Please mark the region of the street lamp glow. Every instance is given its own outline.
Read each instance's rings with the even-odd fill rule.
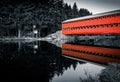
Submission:
[[[36,28],[36,25],[33,25],[33,28]]]
[[[36,34],[39,32],[36,30],[34,30],[33,33]]]

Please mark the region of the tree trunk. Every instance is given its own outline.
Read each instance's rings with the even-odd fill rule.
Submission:
[[[38,33],[38,37],[42,37],[40,36],[41,32],[41,29],[39,29]]]
[[[21,31],[22,30],[18,29],[18,38],[21,38]]]

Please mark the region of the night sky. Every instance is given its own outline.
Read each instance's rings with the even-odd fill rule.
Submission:
[[[85,8],[92,12],[94,14],[99,13],[106,12],[114,10],[116,10],[120,9],[120,0],[64,0],[65,4],[67,2],[69,4],[73,5],[74,2],[76,2],[78,6],[78,8]]]

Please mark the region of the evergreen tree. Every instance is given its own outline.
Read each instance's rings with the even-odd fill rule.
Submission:
[[[72,17],[73,12],[72,14],[72,8],[70,4],[68,7],[68,17],[69,19],[74,17]]]
[[[90,13],[87,9],[81,8],[79,11],[79,15],[80,17],[90,15],[92,15],[92,13]]]
[[[74,3],[73,8],[73,18],[78,17],[78,8],[76,4],[77,3]]]
[[[18,38],[22,37],[21,36],[21,31],[23,28],[25,23],[29,18],[30,17],[32,12],[30,11],[32,11],[34,7],[30,5],[22,4],[19,5],[14,7],[14,10],[12,15],[13,15],[12,19],[13,18],[14,25],[16,28],[17,30],[18,28]]]
[[[68,12],[69,14],[68,9],[68,5],[67,2],[64,6],[64,10],[63,8],[64,12],[63,10],[63,16],[64,20],[68,19]]]

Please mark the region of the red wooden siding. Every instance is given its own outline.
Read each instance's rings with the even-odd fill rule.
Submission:
[[[118,13],[116,14],[108,15],[96,17],[85,19],[72,21],[64,22],[62,24],[62,34],[119,34],[120,32],[120,14]]]

